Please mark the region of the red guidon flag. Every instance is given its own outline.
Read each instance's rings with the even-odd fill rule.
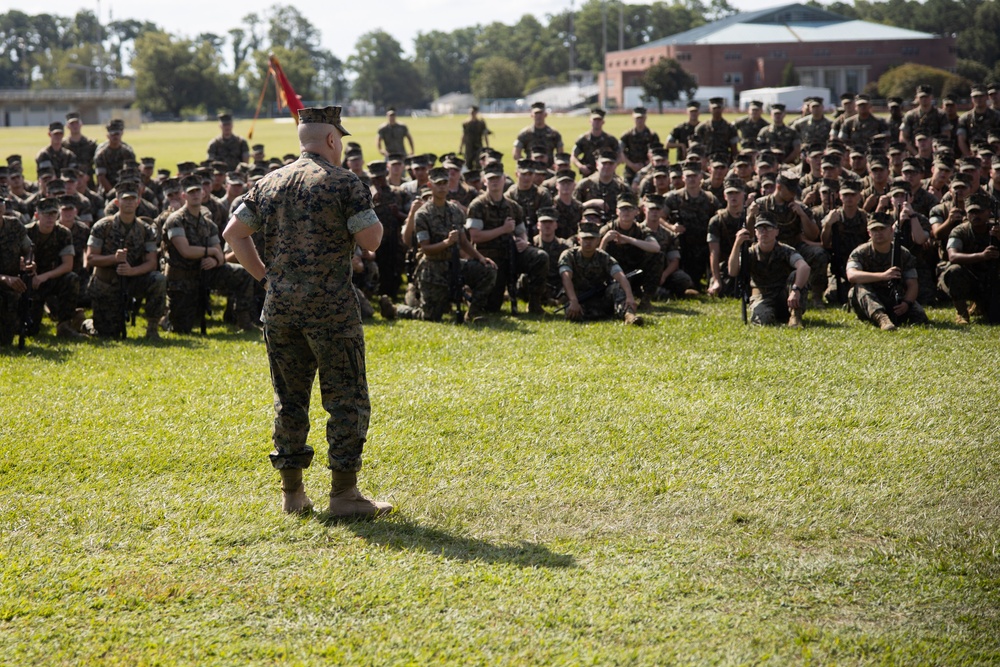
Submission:
[[[295,92],[285,75],[277,59],[274,54],[269,54],[269,70],[276,82],[278,95],[278,102],[279,108],[287,108],[298,124],[298,112],[304,107],[299,97]]]

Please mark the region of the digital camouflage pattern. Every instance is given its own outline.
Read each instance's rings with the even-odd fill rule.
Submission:
[[[778,242],[770,253],[762,253],[758,244],[754,243],[749,249],[750,277],[752,291],[748,309],[751,323],[766,325],[787,321],[789,316],[787,301],[789,290],[793,280],[796,263],[803,258],[793,247]],[[803,311],[806,303],[802,300]]]
[[[863,119],[858,114],[847,119],[843,124],[839,133],[839,139],[852,148],[866,152],[876,135],[888,133],[889,128],[887,122],[881,118],[873,115]]]
[[[515,143],[515,147],[525,150],[530,150],[534,148],[541,148],[545,151],[549,164],[552,164],[555,152],[563,146],[562,136],[559,132],[547,125],[544,126],[540,129],[536,129],[533,124],[519,131]]]
[[[719,157],[728,160],[732,154],[732,147],[738,143],[739,133],[735,126],[724,119],[715,120],[709,119],[698,124],[695,129],[692,136],[703,146],[706,155],[710,157]]]
[[[790,126],[798,135],[800,139],[801,145],[806,146],[817,143],[826,144],[830,137],[832,126],[832,121],[825,116],[816,121],[810,114],[792,122]]]
[[[578,297],[585,292],[600,287],[608,280],[612,280],[602,294],[585,301],[580,301],[584,319],[595,320],[613,317],[624,318],[626,296],[624,291],[618,283],[612,279],[615,274],[620,273],[624,270],[611,255],[598,248],[590,259],[585,258],[580,247],[574,247],[563,252],[559,259],[559,274],[570,272],[572,283]]]
[[[126,161],[136,161],[136,156],[134,151],[128,144],[123,142],[118,148],[113,148],[106,142],[97,149],[94,160],[97,175],[104,175],[112,184],[116,184],[120,173]]]
[[[71,271],[69,273],[47,280],[36,290],[33,301],[35,322],[41,322],[42,307],[47,304],[54,320],[58,322],[72,318],[79,299],[80,287],[79,275]],[[51,233],[42,235],[39,222],[35,221],[26,226],[27,236],[34,247],[34,258],[36,266],[36,275],[44,274],[60,266],[63,256],[75,256],[72,236],[69,230],[57,223]]]
[[[604,152],[612,152],[617,155],[620,149],[620,144],[617,138],[606,132],[596,135],[592,132],[587,132],[578,137],[574,145],[573,156],[591,169],[596,169],[597,158]]]
[[[921,133],[932,138],[938,138],[943,137],[944,133],[952,129],[946,115],[933,106],[924,114],[919,107],[912,109],[904,114],[903,120],[900,131],[907,143],[914,143],[916,135]]]
[[[76,165],[77,161],[76,155],[68,149],[64,143],[57,152],[50,145],[43,149],[37,154],[35,159],[37,168],[40,169],[47,167],[54,169],[57,175],[65,168]]]
[[[874,317],[879,311],[889,313],[892,309],[893,303],[889,281],[852,285],[849,295],[850,306],[860,320],[874,322]],[[856,247],[850,254],[845,268],[874,273],[884,272],[892,267],[892,252],[881,253],[877,251],[870,241]],[[902,280],[918,279],[915,257],[906,249],[901,248],[901,258]],[[916,323],[928,321],[926,315],[919,304],[913,303],[906,317],[911,322]]]
[[[405,146],[405,139],[409,133],[407,127],[400,123],[393,124],[385,123],[378,128],[377,135],[383,140],[383,150],[388,154],[396,153],[406,155],[408,152]]]
[[[234,134],[229,137],[225,138],[221,135],[212,140],[208,145],[207,150],[207,159],[213,161],[220,161],[226,163],[228,170],[231,171],[235,170],[238,166],[244,160],[244,156],[249,156],[250,152],[248,144],[246,140]]]
[[[606,183],[600,181],[599,173],[594,173],[579,182],[574,191],[574,197],[581,202],[585,202],[591,199],[600,199],[604,201],[608,212],[615,212],[617,205],[617,200],[619,195],[631,192],[630,188],[621,178],[616,175]]]
[[[217,226],[209,218],[208,211],[202,207],[198,216],[192,215],[186,207],[174,212],[167,218],[162,231],[167,256],[166,267],[168,313],[172,330],[181,333],[189,333],[198,321],[201,290],[206,289],[230,296],[234,313],[239,321],[242,314],[254,312],[254,279],[243,267],[227,263],[207,270],[200,269],[202,258],[186,259],[179,252],[173,242],[174,238],[186,238],[189,245],[209,247],[221,245]]]
[[[610,242],[602,246],[604,250],[613,258],[626,273],[639,269],[644,272],[638,279],[642,286],[644,296],[651,299],[659,286],[659,279],[663,271],[665,263],[665,255],[661,252],[647,252],[630,244]],[[603,226],[600,231],[601,238],[611,231],[639,240],[656,240],[655,237],[637,223],[633,223],[628,229],[623,228],[619,220],[615,219]]]
[[[31,244],[24,227],[16,217],[3,215],[0,219],[0,275],[11,276],[19,276],[21,258],[27,256],[31,248]],[[5,285],[0,284],[0,345],[10,345],[15,334],[15,326],[19,295]]]
[[[420,304],[417,308],[403,305],[397,308],[397,314],[400,318],[439,321],[450,305],[450,266],[453,250],[449,249],[432,254],[421,251],[415,273],[416,286],[420,296]],[[452,230],[465,234],[464,224],[465,218],[460,208],[449,201],[439,208],[430,201],[418,211],[414,220],[415,235],[418,243],[435,244],[445,241]],[[485,310],[489,296],[495,285],[497,271],[474,260],[460,260],[463,285],[468,285],[471,289],[470,309]]]
[[[95,158],[98,146],[96,142],[82,135],[78,141],[74,141],[68,137],[64,140],[63,146],[70,151],[76,156],[76,165],[78,169],[91,176],[94,174],[94,166]]]
[[[782,154],[782,161],[786,161],[796,147],[802,143],[797,132],[785,124],[779,125],[769,124],[758,133],[757,142],[757,146],[759,150],[770,149],[780,150]]]
[[[370,191],[354,173],[305,150],[297,161],[268,174],[249,190],[234,215],[250,228],[263,233],[263,261],[266,269],[267,291],[262,318],[274,392],[275,415],[271,461],[276,469],[309,467],[314,451],[305,444],[309,428],[308,407],[314,379],[318,371],[323,404],[329,415],[327,423],[328,465],[333,471],[359,471],[370,418],[370,409],[359,301],[352,283],[352,259],[356,246],[353,235],[380,222],[374,210]]]
[[[113,255],[120,249],[126,249],[128,265],[135,266],[144,263],[147,254],[157,250],[155,229],[151,225],[137,218],[131,223],[127,224],[117,215],[100,219],[92,228],[88,243],[97,255]],[[96,267],[90,282],[89,291],[93,308],[93,324],[100,336],[115,336],[121,329],[123,308],[119,278],[114,267]],[[145,311],[147,320],[157,323],[164,313],[166,293],[166,280],[157,269],[143,275],[125,278],[127,291],[130,296],[145,300]]]

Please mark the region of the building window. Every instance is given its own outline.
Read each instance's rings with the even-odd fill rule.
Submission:
[[[723,74],[723,84],[737,84],[742,82],[742,74],[738,72],[729,72]]]
[[[756,84],[760,84],[762,81],[762,76],[760,71],[756,71],[755,73],[754,80]]]
[[[814,49],[813,55],[816,57],[830,57],[831,53],[830,49],[822,48]]]
[[[678,52],[675,60],[682,61],[690,61],[693,55],[689,52]]]
[[[911,46],[907,47],[902,47],[902,56],[912,56],[919,55],[920,51],[919,47],[915,46]]]
[[[741,60],[742,56],[741,52],[727,51],[724,55],[724,60]]]
[[[861,47],[856,50],[856,55],[861,56],[870,56],[874,55],[874,49],[870,47]]]
[[[787,55],[786,51],[780,50],[775,50],[771,52],[771,59],[787,59]]]

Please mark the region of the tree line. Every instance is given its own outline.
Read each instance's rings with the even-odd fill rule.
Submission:
[[[422,108],[437,96],[452,92],[471,93],[481,98],[518,97],[545,86],[569,81],[574,71],[596,72],[602,69],[603,52],[638,46],[737,13],[727,0],[675,0],[645,4],[587,0],[577,9],[547,15],[542,19],[526,14],[510,25],[499,22],[417,34],[409,57],[398,40],[381,29],[361,35],[346,63],[318,45],[323,41],[319,29],[296,8],[277,4],[261,13],[249,13],[224,34],[205,32],[192,37],[171,35],[155,24],[128,19],[102,24],[91,10],[80,10],[73,18],[10,10],[0,15],[0,88],[92,88],[133,85],[127,74],[133,77],[139,105],[146,111],[174,116],[195,112],[212,113],[221,108],[243,113],[254,108],[267,70],[267,53],[274,52],[293,86],[305,100],[339,102],[351,98],[370,100],[378,107]],[[858,0],[824,5],[813,0],[808,3],[854,18],[933,33],[957,35],[958,75],[970,81],[1000,80],[1000,4],[993,0]]]

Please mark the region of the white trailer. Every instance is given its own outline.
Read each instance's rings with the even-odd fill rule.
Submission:
[[[834,105],[828,88],[797,86],[789,87],[775,87],[745,90],[740,93],[739,109],[745,111],[748,107],[752,100],[762,101],[766,112],[773,103],[784,103],[789,111],[798,110],[806,97],[822,97],[825,109],[832,109]]]

